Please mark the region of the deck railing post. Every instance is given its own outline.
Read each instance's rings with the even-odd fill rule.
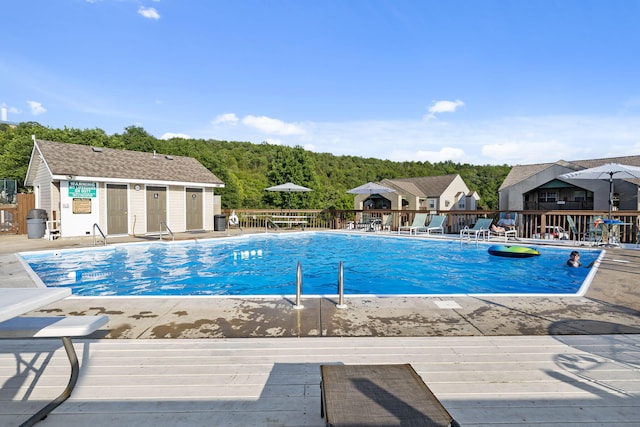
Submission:
[[[300,261],[298,261],[296,273],[296,299],[295,304],[293,308],[296,309],[300,309],[304,308],[302,304],[301,305],[302,283],[302,269]]]

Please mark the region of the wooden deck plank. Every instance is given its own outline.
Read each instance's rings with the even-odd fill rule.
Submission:
[[[640,348],[640,335],[617,336],[402,338],[313,338],[291,339],[268,338],[225,340],[206,339],[144,340],[78,340],[75,346],[81,361],[81,376],[74,394],[42,423],[43,427],[54,426],[152,425],[156,427],[179,425],[213,425],[224,427],[255,425],[290,426],[324,426],[320,411],[320,364],[373,364],[410,363],[456,420],[463,425],[570,425],[591,426],[607,424],[640,425],[640,370],[635,349]],[[48,340],[1,340],[0,348],[0,425],[15,425],[44,401],[56,395],[68,377],[68,361],[59,343]],[[34,370],[25,370],[24,363],[33,363]],[[22,363],[20,372],[15,371],[18,361]]]

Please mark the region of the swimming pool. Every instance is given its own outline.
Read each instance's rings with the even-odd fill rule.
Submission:
[[[303,295],[337,295],[338,263],[344,263],[344,288],[347,295],[545,294],[576,294],[588,280],[590,268],[568,268],[565,264],[571,249],[554,247],[540,247],[541,256],[523,259],[495,257],[487,252],[488,245],[462,244],[458,241],[450,241],[357,233],[307,232],[251,235],[194,241],[125,244],[86,249],[20,253],[21,258],[45,285],[51,287],[71,287],[75,296],[176,296],[199,295],[226,296],[251,295],[294,295],[296,288],[296,269],[298,261],[302,265]],[[599,257],[601,250],[581,250],[582,262],[586,265]]]

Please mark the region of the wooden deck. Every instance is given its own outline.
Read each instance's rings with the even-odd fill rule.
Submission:
[[[454,418],[463,426],[598,426],[603,425],[640,426],[640,335],[582,335],[577,336],[346,338],[157,339],[151,340],[78,340],[75,346],[81,361],[81,376],[73,396],[38,425],[44,426],[197,426],[324,426],[320,414],[320,364],[383,364],[410,363]],[[68,361],[58,340],[1,340],[0,348],[0,426],[15,426],[64,388],[69,373]]]

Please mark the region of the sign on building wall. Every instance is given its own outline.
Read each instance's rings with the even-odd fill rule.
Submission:
[[[72,198],[97,198],[97,184],[94,182],[69,181],[68,196]]]
[[[72,204],[72,212],[75,214],[92,214],[91,207],[91,198],[74,198]]]

